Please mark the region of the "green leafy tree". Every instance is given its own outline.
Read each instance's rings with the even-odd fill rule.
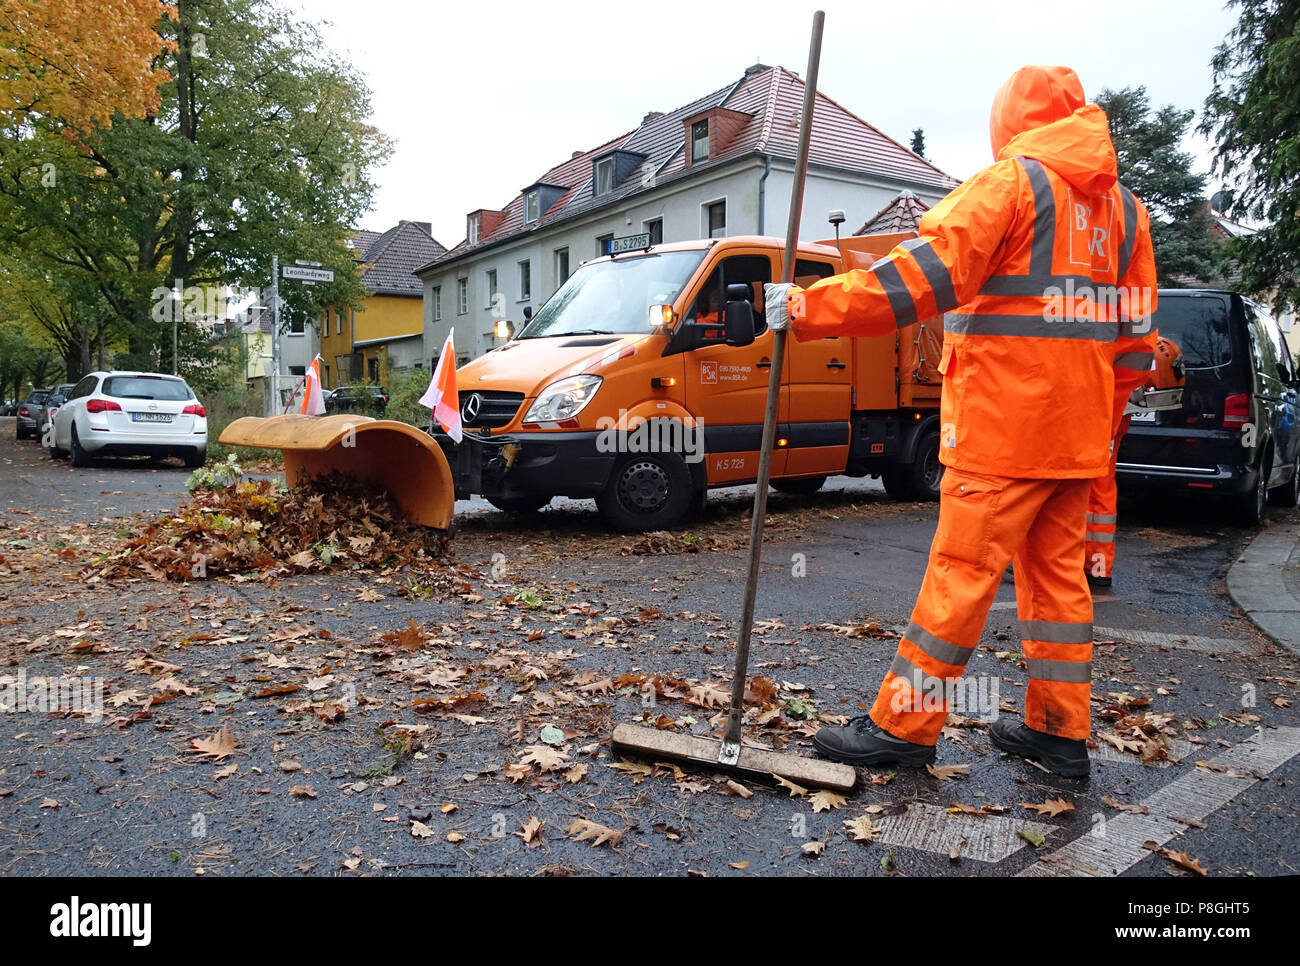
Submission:
[[[1223,283],[1226,251],[1222,240],[1214,232],[1215,225],[1205,197],[1206,176],[1192,170],[1193,156],[1181,147],[1196,113],[1169,105],[1152,110],[1145,86],[1117,90],[1104,89],[1095,99],[1108,116],[1117,156],[1119,179],[1144,203],[1151,215],[1151,231],[1159,283],[1163,286]]]
[[[925,138],[923,129],[919,127],[912,132],[912,136],[910,148],[915,153],[925,159]]]
[[[1243,285],[1252,292],[1273,294],[1275,301],[1300,305],[1300,129],[1300,0],[1230,0],[1230,5],[1240,9],[1239,20],[1212,58],[1214,84],[1206,101],[1201,130],[1216,141],[1215,168],[1234,186],[1232,213],[1265,225],[1255,234],[1232,240],[1233,255],[1241,265]]]

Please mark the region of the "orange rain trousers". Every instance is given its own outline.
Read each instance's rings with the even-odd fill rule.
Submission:
[[[1085,516],[1091,479],[1016,479],[969,472],[949,466],[941,484],[940,517],[923,584],[907,630],[869,715],[886,732],[913,743],[935,745],[946,718],[948,702],[936,698],[951,696],[979,639],[1006,567],[1013,560],[1018,611],[1029,682],[1024,698],[1024,723],[1033,730],[1072,739],[1089,737],[1092,637],[1092,600],[1083,568]]]
[[[1117,457],[1120,445],[1129,428],[1131,416],[1124,416],[1118,432],[1113,441],[1108,474],[1094,479],[1089,496],[1087,516],[1085,560],[1085,569],[1092,577],[1112,578],[1115,556],[1115,539],[1117,528],[1117,486],[1115,477]]]

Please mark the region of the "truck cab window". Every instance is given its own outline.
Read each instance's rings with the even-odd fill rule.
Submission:
[[[766,255],[741,255],[726,259],[712,270],[687,313],[687,322],[707,327],[709,331],[704,333],[707,341],[721,341],[725,336],[722,327],[722,308],[725,304],[726,286],[743,283],[749,285],[754,293],[753,302],[756,334],[761,334],[765,329],[763,285],[771,281],[771,262]]]

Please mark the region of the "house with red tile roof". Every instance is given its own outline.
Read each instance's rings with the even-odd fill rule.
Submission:
[[[499,344],[498,328],[517,329],[585,261],[602,255],[611,238],[645,234],[652,243],[747,234],[785,235],[804,89],[800,76],[784,68],[755,64],[727,86],[670,112],[649,112],[634,129],[552,166],[500,208],[479,208],[467,214],[465,238],[442,255],[415,269],[423,288],[425,357],[435,359],[453,326],[458,359],[464,362]],[[814,239],[828,235],[827,212],[844,209],[851,223],[862,223],[907,190],[924,205],[932,205],[958,184],[957,180],[819,91],[813,125],[800,237]]]

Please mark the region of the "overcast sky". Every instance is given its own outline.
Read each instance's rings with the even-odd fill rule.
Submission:
[[[1236,19],[1215,0],[1134,0],[955,2],[940,0],[715,3],[668,0],[430,3],[404,0],[285,0],[303,18],[321,23],[326,42],[366,74],[372,93],[373,123],[396,142],[391,162],[377,172],[374,209],[360,227],[381,231],[402,219],[432,221],[434,236],[449,248],[464,237],[467,211],[501,207],[554,164],[633,129],[648,110],[668,111],[734,81],[755,61],[805,73],[812,11],[827,11],[819,89],[905,145],[915,127],[923,127],[930,161],[961,180],[991,161],[987,119],[992,95],[1011,72],[1026,63],[1064,63],[1078,71],[1090,98],[1103,87],[1147,86],[1152,102],[1199,109],[1210,86],[1209,59]],[[1189,144],[1206,163],[1207,149],[1199,138]]]

